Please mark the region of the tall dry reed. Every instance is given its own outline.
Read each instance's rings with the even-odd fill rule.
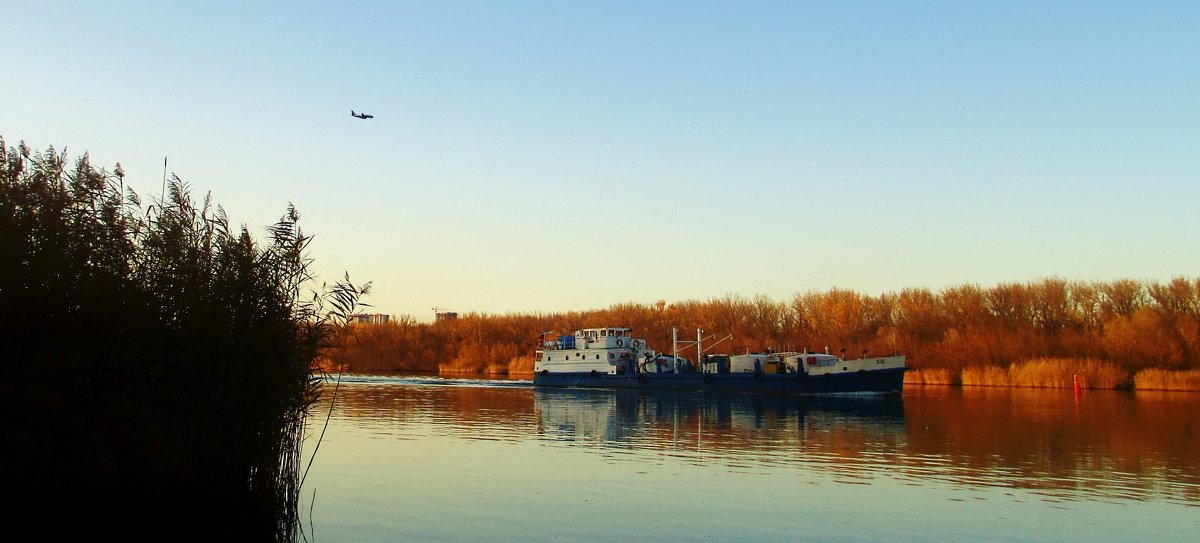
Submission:
[[[1009,377],[1013,386],[1055,388],[1073,388],[1077,378],[1080,388],[1097,389],[1110,389],[1127,388],[1130,384],[1130,375],[1128,371],[1112,363],[1092,358],[1040,358],[1017,363],[1009,368]]]
[[[534,360],[532,356],[518,356],[510,359],[507,368],[507,373],[510,375],[532,375],[534,371]]]
[[[905,372],[904,379],[904,385],[954,385],[962,383],[951,370],[944,368],[926,368],[924,369],[910,369]]]
[[[991,365],[972,366],[964,367],[962,371],[962,385],[967,386],[1004,386],[1050,388],[1073,388],[1077,378],[1080,388],[1105,389],[1125,388],[1129,386],[1129,375],[1128,371],[1114,364],[1096,359],[1052,358],[1041,358],[1016,363],[1007,368]]]
[[[985,365],[981,366],[972,366],[964,367],[961,372],[961,384],[964,386],[1011,386],[1010,375],[1009,369],[991,365]]]
[[[517,355],[519,351],[516,345],[507,343],[485,344],[473,342],[465,345],[459,349],[457,357],[446,363],[438,364],[439,373],[461,373],[494,374],[502,375],[508,372],[509,361]]]
[[[1200,370],[1181,370],[1177,371],[1154,368],[1148,368],[1135,373],[1133,380],[1134,389],[1140,390],[1196,391],[1200,391]]]

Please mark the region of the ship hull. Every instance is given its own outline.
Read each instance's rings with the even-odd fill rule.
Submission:
[[[736,373],[652,373],[629,374],[577,373],[538,373],[534,375],[534,386],[591,388],[666,390],[719,391],[788,394],[873,392],[878,393],[899,393],[903,388],[904,368],[894,368],[810,376],[802,373],[771,374],[746,372]]]

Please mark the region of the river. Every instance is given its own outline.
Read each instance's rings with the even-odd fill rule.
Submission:
[[[793,397],[534,389],[528,381],[351,375],[329,384],[311,419],[304,458],[317,451],[302,489],[304,528],[309,541],[366,542],[393,541],[612,541],[1058,541],[1200,541],[1200,394],[1065,390],[911,387],[901,395]]]

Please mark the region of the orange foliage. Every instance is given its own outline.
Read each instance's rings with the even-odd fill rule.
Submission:
[[[1166,312],[1148,307],[1137,308],[1130,316],[1116,316],[1104,325],[1103,342],[1108,352],[1115,358],[1125,360],[1132,368],[1158,367],[1179,368],[1187,363],[1185,352],[1186,342],[1180,340],[1180,333]]]
[[[512,375],[532,375],[534,367],[534,360],[532,356],[519,356],[511,358],[507,366],[507,374]]]
[[[955,385],[961,383],[950,370],[943,368],[935,368],[931,369],[923,369],[909,370],[905,372],[904,381],[904,385]]]
[[[962,385],[967,386],[1002,386],[1060,388],[1072,388],[1077,378],[1081,388],[1096,388],[1105,389],[1126,388],[1130,383],[1129,371],[1114,364],[1096,359],[1056,358],[1040,358],[1015,363],[1008,367],[989,365],[967,367],[962,370]]]
[[[991,365],[964,367],[961,376],[963,386],[1010,386],[1009,372],[1007,369]]]
[[[1138,371],[1134,377],[1134,388],[1141,390],[1167,390],[1190,391],[1200,391],[1200,370],[1173,371],[1156,368],[1151,368]]]
[[[498,342],[489,344],[479,343],[469,343],[458,350],[458,356],[449,362],[438,366],[439,372],[466,373],[508,374],[509,361],[518,355],[518,349],[517,344]]]
[[[1099,389],[1126,388],[1130,383],[1130,372],[1112,363],[1092,358],[1086,359],[1056,358],[1041,358],[1021,362],[1013,365],[1009,370],[1009,378],[1012,386],[1060,388],[1072,388],[1077,378],[1080,388]]]
[[[879,354],[899,352],[907,355],[911,373],[906,382],[960,382],[987,384],[1047,384],[1050,373],[1018,382],[1017,377],[1036,373],[1031,365],[1014,373],[1016,363],[1033,359],[1094,360],[1107,363],[1128,375],[1141,368],[1200,369],[1200,279],[1177,278],[1166,284],[1125,280],[1110,282],[1074,282],[1052,278],[1026,283],[1007,283],[988,288],[966,284],[936,292],[915,288],[873,297],[843,289],[798,294],[782,303],[761,295],[748,299],[733,295],[700,301],[616,304],[604,309],[552,314],[460,314],[458,319],[427,324],[405,317],[384,325],[356,325],[353,338],[329,357],[355,371],[450,371],[526,373],[532,370],[531,358],[539,333],[568,334],[585,327],[628,326],[662,352],[671,349],[671,327],[679,327],[682,341],[691,340],[696,327],[719,337],[734,336],[715,349],[724,352],[803,350]],[[1097,382],[1112,383],[1108,369],[1098,372]]]

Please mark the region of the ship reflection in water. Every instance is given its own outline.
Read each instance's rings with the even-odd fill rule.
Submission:
[[[533,391],[534,407],[538,423],[538,435],[550,439],[629,449],[660,449],[697,463],[715,461],[746,469],[766,464],[825,461],[835,468],[867,467],[879,460],[881,467],[905,440],[906,426],[903,401],[899,395],[795,396],[669,392],[608,391],[547,389]]]
[[[1188,402],[1176,405],[1150,400],[1129,413],[1131,394],[1095,393],[1099,411],[1062,401],[1060,395],[1041,391],[975,391],[941,390],[931,396],[808,396],[716,395],[539,390],[533,393],[540,437],[604,447],[659,450],[696,462],[720,462],[747,470],[778,464],[792,464],[829,472],[843,482],[867,482],[881,476],[918,483],[922,480],[946,481],[971,486],[1032,489],[1043,496],[1069,500],[1086,498],[1163,499],[1200,507],[1200,436],[1196,435],[1198,408]]]

